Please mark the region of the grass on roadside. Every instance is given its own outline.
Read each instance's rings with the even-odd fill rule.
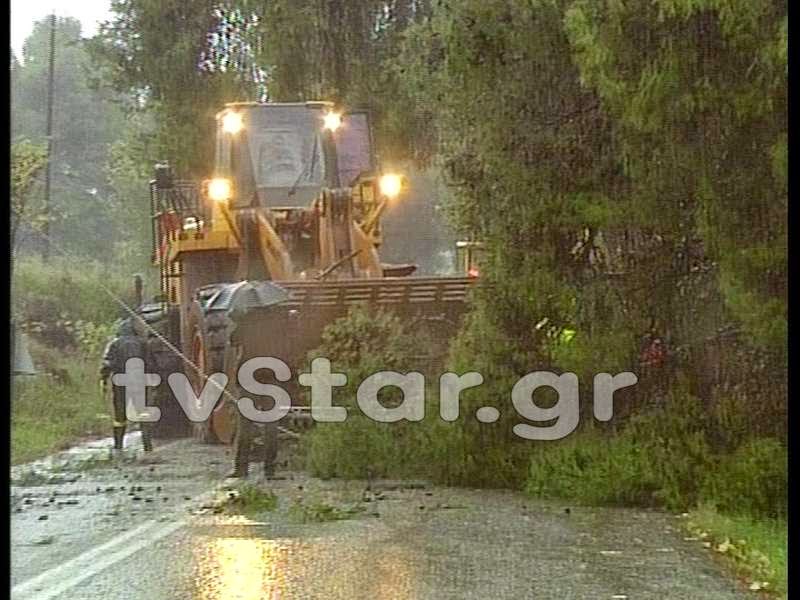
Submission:
[[[721,514],[712,508],[702,507],[690,513],[687,525],[690,531],[710,544],[711,548],[722,555],[738,576],[746,580],[753,590],[762,589],[776,594],[781,598],[787,598],[788,558],[788,526],[785,520],[754,519],[742,516],[730,516]]]
[[[270,512],[276,509],[278,505],[278,497],[272,492],[251,484],[245,483],[237,488],[236,492],[229,495],[228,508],[237,514],[252,515],[264,512]]]
[[[32,377],[17,377],[14,382],[11,412],[11,453],[12,465],[28,462],[65,448],[84,437],[110,433],[110,409],[100,392],[97,382],[97,360],[93,361],[83,357],[78,353],[60,353],[37,347],[32,344],[30,349],[40,374]]]
[[[363,505],[357,504],[341,507],[334,506],[323,502],[307,503],[297,500],[290,507],[288,513],[292,520],[299,523],[318,523],[351,519],[367,511]]]

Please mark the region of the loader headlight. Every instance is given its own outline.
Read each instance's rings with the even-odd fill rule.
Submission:
[[[379,187],[381,194],[382,194],[391,199],[396,198],[402,190],[403,184],[403,180],[401,176],[396,174],[384,174],[379,180]]]
[[[237,112],[229,111],[222,118],[222,127],[224,132],[233,135],[238,133],[242,130],[244,126],[242,114]]]
[[[230,199],[232,195],[232,186],[230,180],[223,178],[215,178],[210,181],[208,185],[208,194],[211,199],[216,202],[224,202]]]
[[[341,113],[331,111],[325,114],[323,118],[324,124],[324,128],[329,131],[334,132],[340,128],[342,124],[342,117]]]

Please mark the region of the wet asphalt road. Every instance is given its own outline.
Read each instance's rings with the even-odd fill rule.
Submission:
[[[287,467],[279,472],[280,480],[254,482],[273,491],[279,500],[277,509],[245,517],[221,508],[229,492],[221,478],[230,465],[228,449],[181,440],[159,449],[149,461],[136,460],[117,465],[84,458],[106,453],[104,441],[57,464],[19,467],[12,471],[11,559],[12,599],[166,599],[239,600],[292,598],[349,599],[575,598],[580,599],[736,599],[755,598],[724,573],[697,541],[685,540],[677,517],[658,512],[573,507],[532,501],[517,493],[428,487],[410,482],[377,482],[366,492],[364,482],[319,481]],[[297,507],[327,507],[354,513],[343,521],[301,522]]]

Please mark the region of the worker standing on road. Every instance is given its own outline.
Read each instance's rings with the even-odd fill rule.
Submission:
[[[264,423],[259,423],[252,421],[243,414],[237,406],[237,425],[234,443],[235,449],[234,470],[228,477],[235,478],[244,478],[248,476],[249,467],[255,447],[255,442],[260,438],[264,460],[264,478],[274,478],[275,470],[274,464],[277,457],[278,447],[278,427],[276,422]],[[265,411],[272,409],[270,400],[256,396],[251,396],[256,410]]]
[[[264,478],[272,478],[275,474],[275,468],[274,464],[277,457],[277,439],[278,431],[276,423],[255,423],[239,412],[235,441],[234,471],[228,476],[234,478],[247,478],[255,443],[260,435],[264,454]]]
[[[132,358],[141,358],[144,362],[146,355],[145,331],[147,326],[140,317],[125,319],[120,325],[116,337],[111,340],[105,350],[100,371],[100,378],[101,386],[104,392],[107,388],[109,380],[116,374],[126,372],[126,362]],[[112,402],[114,451],[122,451],[127,421],[126,412],[126,388],[113,385],[112,390]]]

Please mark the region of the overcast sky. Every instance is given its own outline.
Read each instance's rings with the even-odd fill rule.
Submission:
[[[59,17],[71,17],[79,19],[82,24],[82,35],[88,37],[96,33],[98,22],[108,19],[110,15],[110,0],[11,0],[10,7],[10,34],[11,46],[17,58],[21,60],[23,43],[32,31],[34,22],[40,20],[53,12]]]

